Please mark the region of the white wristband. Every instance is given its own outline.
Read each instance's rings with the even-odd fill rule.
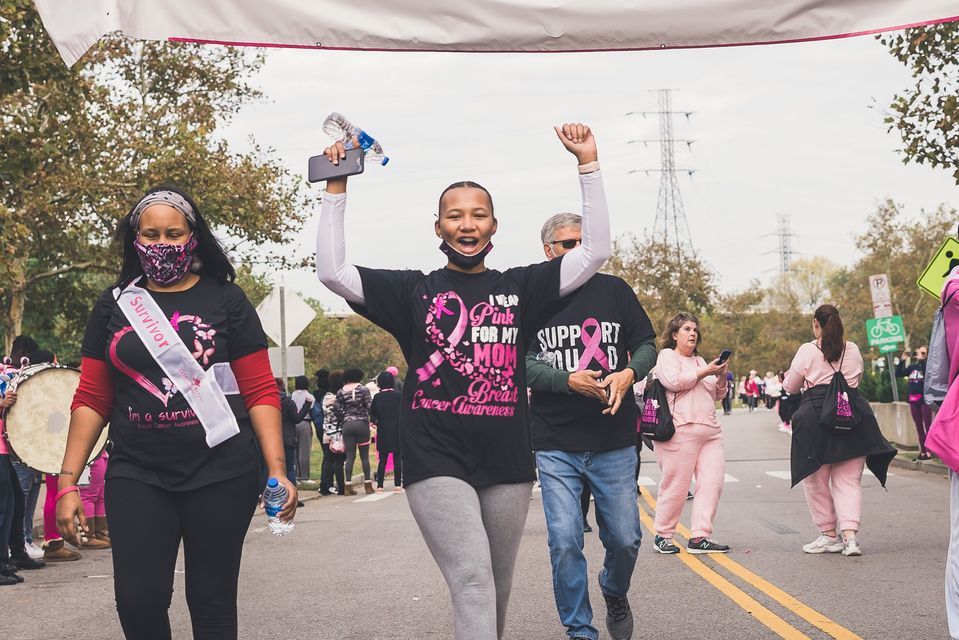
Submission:
[[[598,161],[592,161],[583,165],[578,165],[578,170],[579,174],[586,174],[595,172],[600,170],[600,166]]]

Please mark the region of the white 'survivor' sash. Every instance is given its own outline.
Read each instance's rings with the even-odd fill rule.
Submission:
[[[239,425],[225,395],[239,393],[236,380],[229,363],[216,363],[206,371],[200,366],[148,291],[136,285],[135,281],[122,290],[114,289],[114,296],[123,313],[151,355],[183,396],[195,413],[206,433],[206,443],[212,448],[239,433]]]

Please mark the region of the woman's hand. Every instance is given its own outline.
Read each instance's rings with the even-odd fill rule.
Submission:
[[[78,491],[72,491],[60,498],[56,505],[56,518],[57,528],[62,537],[76,547],[80,546],[79,534],[81,529],[84,534],[89,534],[90,530],[86,519],[82,502]],[[79,529],[76,523],[79,522]]]
[[[278,481],[287,491],[287,499],[278,515],[281,521],[288,522],[294,519],[298,501],[298,492],[296,488],[284,474],[278,476],[274,476]]]
[[[566,149],[575,155],[580,165],[586,164],[597,160],[598,158],[595,139],[589,127],[578,123],[567,123],[561,127],[553,127],[557,134]]]
[[[725,381],[726,372],[728,368],[728,361],[719,365],[719,358],[716,359],[705,366],[699,373],[699,379],[701,380],[706,377],[713,375],[720,377]]]
[[[345,158],[347,148],[342,141],[337,141],[336,143],[326,148],[323,153],[334,166],[337,166],[341,160]],[[326,192],[332,194],[340,194],[346,192],[347,177],[327,179],[326,188]],[[358,138],[354,136],[351,140],[350,148],[355,148],[359,146]]]

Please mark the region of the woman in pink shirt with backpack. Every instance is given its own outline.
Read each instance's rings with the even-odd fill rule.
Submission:
[[[670,321],[663,336],[664,347],[659,354],[655,370],[657,378],[666,389],[675,432],[670,440],[656,443],[655,454],[662,473],[659,489],[655,521],[655,551],[664,554],[679,553],[679,549],[672,541],[694,474],[697,483],[692,512],[691,535],[686,549],[693,554],[729,552],[729,547],[709,540],[725,478],[725,455],[715,403],[725,397],[727,390],[727,363],[719,364],[718,359],[708,364],[697,352],[701,336],[698,319],[691,313],[680,313]]]
[[[857,538],[862,512],[861,476],[866,465],[885,487],[888,465],[897,453],[882,435],[869,403],[857,391],[863,371],[863,359],[857,344],[844,340],[844,329],[837,307],[826,303],[815,311],[812,326],[815,340],[800,346],[784,379],[783,387],[790,395],[803,391],[800,407],[793,416],[791,457],[792,487],[802,481],[811,516],[820,533],[816,540],[803,546],[803,551],[810,554],[841,553],[846,556],[860,556],[861,551]],[[832,427],[824,417],[823,407],[829,408],[830,384],[837,373],[841,373],[849,388],[844,405],[837,400],[836,411],[859,420],[854,426]]]

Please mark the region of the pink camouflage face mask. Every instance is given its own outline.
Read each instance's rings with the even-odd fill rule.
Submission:
[[[168,286],[174,284],[184,277],[193,261],[198,242],[192,234],[190,238],[184,245],[161,243],[146,245],[142,244],[138,239],[134,241],[134,246],[137,252],[144,272],[149,279],[162,286]]]

